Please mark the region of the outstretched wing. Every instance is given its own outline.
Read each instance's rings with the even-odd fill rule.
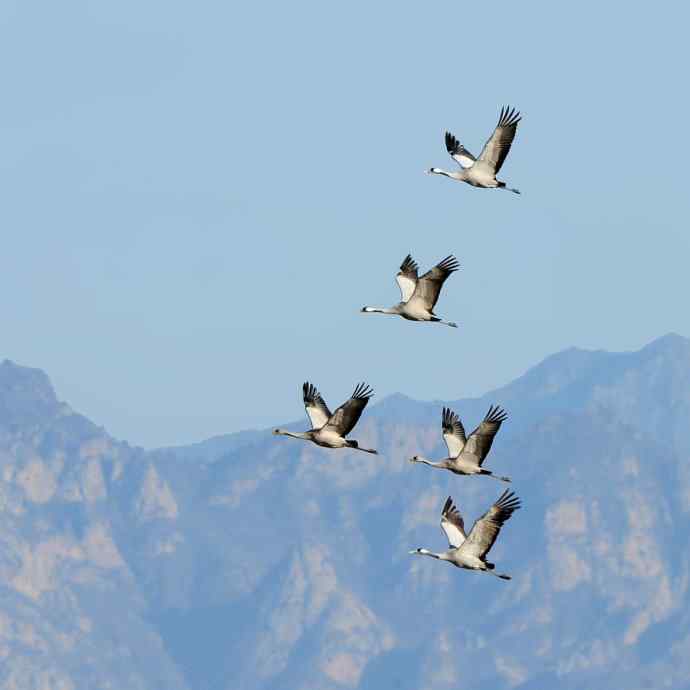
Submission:
[[[313,429],[320,429],[327,423],[332,414],[326,404],[318,390],[309,382],[303,383],[303,399],[306,412],[310,420]]]
[[[442,421],[443,437],[447,446],[450,458],[456,458],[461,452],[466,443],[466,437],[465,430],[457,414],[449,409],[444,407],[442,413]]]
[[[449,132],[445,132],[445,142],[446,148],[451,157],[463,168],[468,168],[472,166],[476,159],[457,139],[454,135]]]
[[[467,538],[462,545],[462,553],[483,559],[495,542],[503,525],[511,516],[513,512],[521,507],[520,501],[514,493],[506,490],[484,515],[475,522]]]
[[[415,289],[418,279],[418,264],[412,258],[410,254],[408,254],[401,265],[399,271],[396,276],[396,280],[399,286],[401,293],[401,301],[406,302],[410,299]]]
[[[499,172],[507,156],[516,133],[517,126],[521,118],[519,113],[509,106],[502,108],[498,123],[493,133],[486,143],[478,159],[488,164],[492,169],[495,175]]]
[[[460,547],[466,539],[466,535],[464,531],[464,521],[458,510],[454,505],[449,495],[444,505],[440,525],[442,529],[448,538],[449,546],[456,548]]]
[[[491,405],[484,419],[476,429],[471,433],[463,450],[463,458],[469,461],[474,462],[479,466],[482,465],[490,450],[494,439],[503,422],[507,419],[508,415],[501,407]]]
[[[330,430],[337,432],[342,438],[348,435],[352,430],[358,421],[371,396],[373,395],[373,391],[366,383],[360,383],[356,387],[351,397],[333,413],[328,421],[327,426]]]
[[[418,279],[413,295],[410,299],[420,300],[425,308],[431,312],[438,299],[440,291],[445,281],[453,272],[457,271],[460,265],[455,256],[449,255],[430,270]]]

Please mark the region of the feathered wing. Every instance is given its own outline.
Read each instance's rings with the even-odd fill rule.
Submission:
[[[399,286],[401,293],[401,301],[406,302],[410,299],[415,289],[418,279],[418,264],[412,258],[409,253],[403,261],[396,276],[396,280]]]
[[[437,301],[442,287],[447,278],[461,266],[453,255],[449,255],[426,273],[418,279],[414,292],[410,300],[420,300],[425,308],[429,311],[433,313],[433,308]]]
[[[328,429],[337,432],[342,438],[348,435],[357,423],[370,398],[373,394],[373,390],[365,383],[360,383],[356,387],[351,397],[333,413],[327,423]]]
[[[303,383],[303,398],[305,409],[311,423],[313,429],[320,429],[326,424],[332,415],[330,411],[318,390],[309,382]]]
[[[463,459],[475,463],[480,467],[486,458],[492,446],[493,441],[502,424],[508,417],[507,413],[499,406],[490,406],[490,407],[484,419],[480,424],[470,435],[462,451]]]
[[[444,407],[442,413],[442,423],[443,437],[447,446],[450,458],[456,458],[461,452],[466,443],[466,437],[465,430],[457,414],[449,409]]]
[[[450,547],[457,548],[461,546],[466,539],[466,535],[464,529],[464,521],[458,510],[454,505],[449,495],[444,505],[440,525],[448,540]]]
[[[485,514],[475,522],[467,538],[462,545],[462,552],[467,555],[474,556],[483,560],[486,555],[492,547],[497,538],[502,526],[521,505],[519,498],[515,496],[514,492],[505,491]]]
[[[520,113],[508,106],[502,108],[498,123],[493,133],[486,143],[480,155],[478,160],[487,163],[492,169],[495,175],[499,172],[507,156],[516,133],[517,126],[521,119]]]
[[[445,132],[445,142],[446,148],[451,157],[463,168],[468,168],[472,166],[476,159],[457,139],[454,135],[449,132]]]

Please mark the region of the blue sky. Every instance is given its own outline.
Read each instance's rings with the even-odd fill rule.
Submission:
[[[285,422],[301,416],[300,383],[309,377],[335,405],[363,378],[382,396],[397,391],[422,399],[458,399],[504,383],[555,350],[573,346],[631,350],[670,330],[690,336],[688,199],[685,125],[688,10],[679,3],[419,3],[324,3],[124,2],[3,2],[0,9],[2,243],[0,258],[1,356],[48,371],[61,397],[118,436],[146,446],[191,442],[218,433]],[[522,196],[482,190],[421,174],[429,166],[449,167],[441,132],[448,127],[477,155],[505,102],[517,106],[525,116],[501,176],[523,191]],[[451,252],[463,263],[438,304],[437,313],[462,324],[457,330],[358,313],[364,303],[388,306],[399,298],[393,277],[408,250],[424,269]]]

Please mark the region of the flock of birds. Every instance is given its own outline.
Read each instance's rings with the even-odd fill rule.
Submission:
[[[448,549],[439,553],[420,548],[408,552],[448,562],[459,568],[488,573],[504,580],[511,579],[509,575],[494,573],[495,565],[486,559],[503,525],[521,505],[514,492],[506,490],[474,524],[467,534],[462,516],[449,495],[442,509],[440,525],[448,541]],[[508,414],[499,406],[491,406],[478,427],[468,436],[460,419],[454,411],[444,407],[441,416],[442,433],[449,455],[436,463],[416,454],[409,461],[449,471],[459,475],[483,475],[505,482],[511,481],[508,477],[496,475],[483,467],[495,437]],[[347,438],[355,427],[374,392],[366,383],[358,383],[349,399],[332,412],[315,386],[306,381],[303,385],[303,403],[312,428],[301,433],[276,428],[273,433],[312,442],[324,448],[348,448],[374,454],[377,450],[362,447],[357,440]],[[475,187],[498,189],[521,193],[496,178],[508,154],[521,118],[515,108],[503,107],[497,125],[477,159],[449,132],[445,133],[446,150],[461,169],[451,172],[436,168],[429,169],[427,173],[442,175]],[[433,311],[444,283],[461,266],[451,254],[420,277],[417,264],[409,253],[403,261],[396,276],[401,295],[400,303],[388,308],[365,306],[361,312],[396,315],[408,320],[437,323],[456,328],[456,323],[439,318]]]

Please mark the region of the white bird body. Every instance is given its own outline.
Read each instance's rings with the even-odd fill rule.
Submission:
[[[418,266],[409,253],[401,265],[396,278],[401,294],[401,301],[392,307],[387,308],[366,306],[360,310],[365,313],[378,313],[396,315],[411,321],[434,322],[453,327],[458,327],[455,323],[443,320],[436,315],[433,310],[440,294],[441,289],[446,279],[460,267],[454,256],[450,255],[444,259],[422,276],[418,278]]]
[[[331,448],[341,448],[349,446],[346,439],[345,439],[332,429],[322,428],[323,429],[312,430],[313,436],[313,441],[319,446]]]
[[[490,571],[482,560],[477,557],[470,554],[464,554],[459,548],[453,548],[446,551],[437,553],[424,549],[418,549],[409,553],[430,556],[437,559],[449,562],[459,568],[471,570],[475,570]]]
[[[507,417],[507,413],[498,406],[490,406],[489,410],[478,427],[467,437],[463,426],[457,414],[444,406],[442,413],[442,425],[443,437],[450,455],[437,463],[427,459],[420,455],[414,455],[409,462],[425,464],[436,468],[448,470],[459,475],[484,475],[506,482],[511,482],[510,478],[496,475],[482,466],[491,448],[495,436]]]
[[[439,174],[453,179],[459,181],[465,182],[474,187],[483,188],[497,188],[501,187],[490,167],[478,161],[470,168],[453,171],[448,171],[438,168],[431,168],[428,172],[431,174]]]
[[[512,579],[509,575],[494,573],[494,564],[487,561],[486,556],[494,544],[503,525],[511,516],[513,512],[521,507],[520,501],[513,492],[504,491],[497,501],[474,524],[468,535],[465,532],[463,519],[449,495],[444,505],[440,525],[449,542],[449,550],[437,553],[421,548],[408,552],[414,555],[423,555],[449,562],[459,568],[486,572],[505,580]]]
[[[363,383],[358,385],[350,398],[332,414],[318,391],[310,382],[304,382],[303,387],[303,400],[307,415],[312,425],[311,429],[305,432],[292,432],[282,429],[274,429],[273,434],[310,441],[322,447],[334,449],[343,448],[349,448],[375,454],[377,450],[362,448],[356,440],[346,438],[358,421],[373,392],[370,387]]]
[[[501,188],[519,194],[519,190],[507,187],[506,183],[496,178],[507,156],[516,133],[517,126],[521,119],[520,113],[509,107],[503,107],[498,122],[493,133],[486,143],[479,157],[475,158],[450,132],[445,132],[445,142],[447,151],[460,167],[458,171],[448,171],[435,167],[428,170],[428,174],[437,174],[481,188]]]

